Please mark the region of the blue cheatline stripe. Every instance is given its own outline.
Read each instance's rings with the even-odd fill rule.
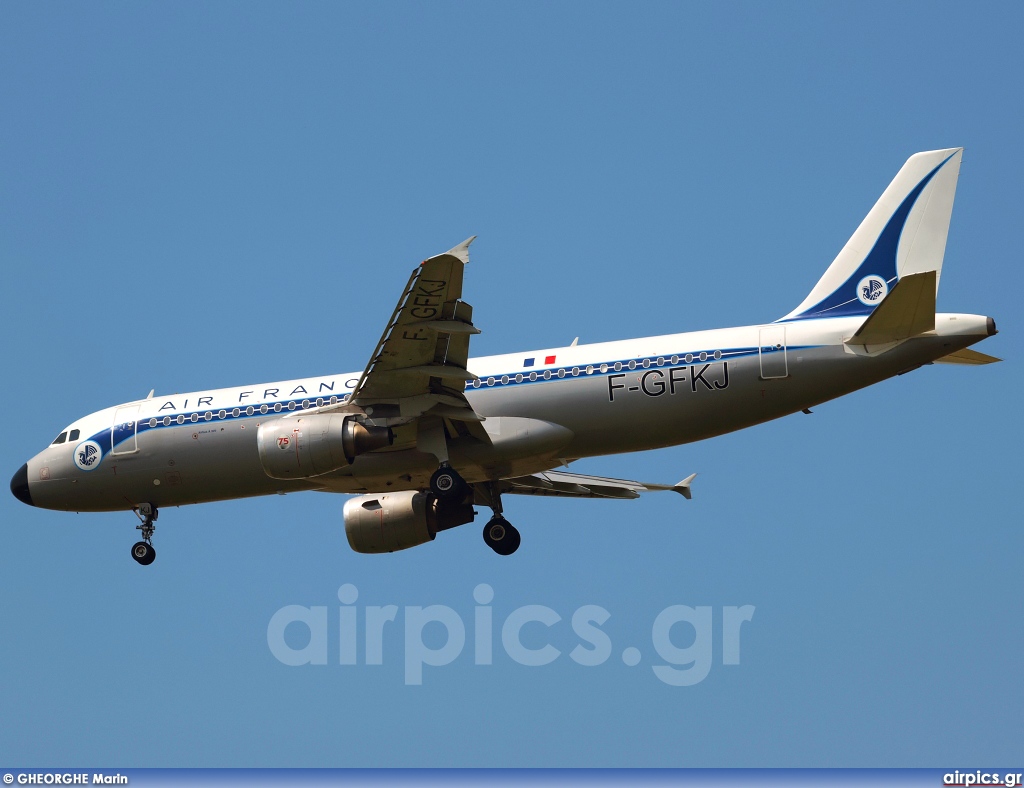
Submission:
[[[529,373],[513,372],[486,376],[472,382],[468,387],[475,390],[527,385],[581,377],[591,377],[682,366],[693,363],[713,363],[717,361],[729,360],[758,353],[758,347],[723,350],[706,350],[684,353],[653,355],[575,365],[561,365],[538,371],[533,369]]]
[[[519,372],[487,376],[472,382],[468,388],[479,390],[536,384],[580,377],[596,377],[662,368],[667,369],[699,363],[713,363],[758,355],[760,349],[756,347],[712,350],[622,359],[588,364],[552,367],[541,371]],[[787,346],[786,351],[806,350],[819,346],[815,345]],[[765,349],[766,353],[783,352],[773,347]]]
[[[956,154],[949,156],[928,173],[907,196],[893,214],[879,235],[874,245],[856,270],[828,296],[815,305],[793,317],[776,321],[781,322],[829,317],[839,317],[871,314],[878,304],[865,304],[857,297],[856,286],[866,276],[875,275],[885,280],[890,287],[898,280],[897,257],[899,242],[909,214],[923,190],[939,170]]]
[[[467,386],[467,390],[486,390],[611,375],[687,366],[691,364],[725,361],[758,355],[759,347],[731,348],[636,357],[582,365],[553,367],[540,371],[505,373],[476,380]],[[137,433],[132,432],[131,421],[105,429],[90,437],[101,446],[104,456],[117,446],[137,434],[157,429],[184,427],[198,428],[208,424],[219,424],[239,420],[300,413],[304,410],[347,401],[349,394],[339,396],[282,400],[277,402],[227,408],[205,409],[171,413],[137,422]],[[806,350],[817,346],[813,345],[787,346],[788,351]],[[766,348],[765,353],[783,352],[780,349]]]
[[[199,410],[168,413],[139,421],[137,427],[137,433],[132,431],[132,422],[126,422],[103,430],[92,437],[102,448],[105,454],[111,451],[111,446],[115,447],[137,434],[156,429],[180,427],[199,427],[210,424],[261,417],[283,415],[347,401],[349,394],[339,396],[335,394],[328,398],[319,397],[284,400],[273,403],[212,409],[206,408]]]

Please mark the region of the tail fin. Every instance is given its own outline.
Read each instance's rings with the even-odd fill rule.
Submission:
[[[869,315],[901,278],[910,274],[934,271],[937,291],[963,148],[954,148],[914,154],[904,165],[807,297],[797,308],[777,322],[812,318]]]

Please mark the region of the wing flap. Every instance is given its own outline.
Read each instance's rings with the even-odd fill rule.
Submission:
[[[581,498],[607,498],[634,499],[640,497],[640,493],[656,491],[677,491],[689,500],[692,496],[690,486],[696,474],[691,475],[675,485],[665,485],[555,471],[548,471],[537,474],[509,479],[503,483],[504,492],[515,494]]]
[[[429,365],[400,367],[393,369],[381,369],[375,373],[379,376],[417,375],[433,377],[444,380],[472,381],[478,379],[475,375],[460,367],[444,364],[427,364]]]

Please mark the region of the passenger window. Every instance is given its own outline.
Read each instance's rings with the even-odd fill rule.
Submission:
[[[75,429],[70,431],[69,438],[70,441],[75,441],[79,439],[80,433],[79,429]]]
[[[61,433],[53,440],[52,445],[55,445],[64,443],[67,437],[67,431]]]

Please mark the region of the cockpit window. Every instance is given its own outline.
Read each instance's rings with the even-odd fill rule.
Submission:
[[[67,431],[61,433],[53,440],[52,445],[55,445],[64,443],[67,437]]]
[[[70,430],[69,439],[71,441],[75,441],[79,439],[80,434],[80,430],[76,429]]]

